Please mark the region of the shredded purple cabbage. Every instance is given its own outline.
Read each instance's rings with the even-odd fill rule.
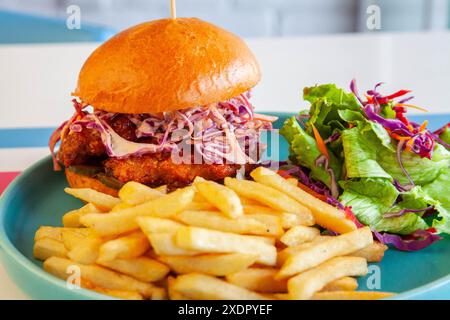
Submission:
[[[373,121],[380,124],[385,128],[390,130],[392,133],[396,133],[402,135],[409,136],[413,135],[408,128],[404,123],[397,119],[386,119],[381,116],[377,113],[373,104],[367,104],[363,109],[364,112],[369,120]]]
[[[339,132],[336,132],[331,135],[331,136],[324,140],[324,143],[327,144],[328,144],[335,141],[339,139],[341,135]]]
[[[398,180],[394,179],[393,180],[393,184],[399,192],[403,192],[408,191],[409,188],[410,190],[410,186],[406,185],[408,186],[403,186]]]
[[[288,165],[288,168],[284,169],[286,173],[298,179],[301,183],[317,193],[331,198],[331,193],[329,188],[323,183],[319,181],[315,181],[310,178],[309,174],[306,169],[300,166],[296,165]]]
[[[447,143],[440,138],[440,135],[445,132],[445,131],[449,126],[450,128],[450,123],[448,123],[437,130],[429,134],[440,144],[444,146],[445,148],[450,149],[450,144]]]
[[[359,94],[356,84],[356,80],[354,79],[353,78],[350,84],[350,89],[359,102],[364,106],[366,102],[362,100],[362,99]]]
[[[337,199],[330,196],[327,196],[327,200],[326,202],[331,205],[342,210],[345,210],[345,206],[339,201]]]
[[[434,134],[432,134],[432,135],[434,139],[435,140],[440,144],[446,148],[446,149],[450,149],[450,144],[449,144],[444,141],[438,136]]]
[[[403,209],[398,211],[385,213],[383,216],[385,218],[399,217],[404,215],[408,213],[418,213],[425,212],[434,208],[433,206],[431,206],[421,209]]]
[[[443,238],[429,231],[425,230],[418,230],[411,234],[406,237],[400,237],[402,236],[386,233],[382,233],[372,230],[376,238],[381,242],[385,244],[389,244],[393,245],[396,249],[404,251],[417,251],[427,247],[437,241]]]
[[[403,104],[415,98],[413,97],[415,96],[410,96],[408,97],[407,97],[398,101],[397,103],[402,104]]]
[[[81,119],[70,123],[70,131],[80,132],[83,126],[98,130],[101,136],[107,152],[110,157],[123,158],[164,151],[182,152],[184,146],[192,146],[205,162],[219,164],[226,162],[236,164],[255,163],[264,147],[259,141],[260,135],[263,130],[272,130],[272,122],[278,118],[263,115],[255,114],[253,106],[248,101],[249,94],[245,93],[226,101],[217,103],[213,106],[198,107],[157,114],[127,114],[128,119],[136,126],[136,134],[137,138],[151,137],[157,143],[139,143],[128,141],[120,137],[106,122],[118,114],[99,111],[86,115]]]
[[[410,185],[402,186],[403,190],[404,189],[407,191],[412,189],[415,185],[414,182],[411,177],[407,171],[404,167],[401,154],[402,154],[405,141],[403,140],[398,142],[396,151],[396,155],[398,163],[403,173],[407,178],[410,183],[408,184]]]
[[[439,135],[445,132],[448,127],[450,127],[450,123],[448,123],[446,124],[440,128],[433,132],[434,134]]]
[[[400,97],[410,92],[409,90],[401,90],[388,96],[381,95],[377,90],[382,83],[378,83],[373,90],[368,90],[367,95],[371,98],[370,103],[361,99],[357,90],[355,80],[353,79],[350,85],[350,89],[361,104],[366,117],[370,120],[380,124],[392,134],[396,134],[403,137],[409,138],[408,147],[413,153],[417,154],[421,157],[426,157],[431,159],[435,144],[436,134],[433,134],[427,130],[418,131],[419,125],[408,121],[403,115],[406,111],[402,104],[412,99],[412,96],[404,98],[395,103],[394,109],[397,114],[397,119],[389,119],[383,118],[380,114],[380,105],[381,105],[391,102],[395,98]]]
[[[301,114],[296,116],[297,121],[299,122],[302,127],[305,127],[305,123],[310,117],[310,115],[308,114]]]
[[[323,165],[325,170],[327,171],[330,176],[330,184],[331,196],[336,199],[339,195],[339,190],[334,172],[329,166],[329,162],[328,158],[324,155],[320,155],[316,160],[314,165],[319,166]]]
[[[277,170],[281,168],[279,167],[285,166],[289,164],[288,161],[280,161],[270,160],[260,161],[259,166],[261,166],[266,168],[270,168],[273,170]]]

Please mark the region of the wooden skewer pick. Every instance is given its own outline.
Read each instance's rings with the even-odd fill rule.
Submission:
[[[172,19],[176,19],[176,0],[171,0],[171,17]]]

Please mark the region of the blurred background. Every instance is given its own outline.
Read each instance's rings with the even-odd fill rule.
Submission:
[[[215,23],[243,37],[281,37],[362,32],[376,32],[397,31],[408,32],[449,29],[450,0],[229,0],[177,0],[178,16],[195,16]],[[116,32],[137,23],[169,16],[169,0],[0,0],[0,43],[41,42],[86,41],[102,41]],[[373,4],[380,8],[382,22],[381,29],[369,29],[367,25],[367,16]],[[66,19],[74,11],[72,5],[76,5],[81,16],[81,29],[74,31],[59,27],[66,24]]]

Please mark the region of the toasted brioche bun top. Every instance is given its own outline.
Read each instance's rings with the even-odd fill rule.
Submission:
[[[175,19],[164,19],[143,23],[128,29],[116,35],[96,49],[87,60],[80,71],[77,88],[73,95],[97,109],[109,112],[134,114],[145,113],[156,113],[177,110],[227,100],[248,90],[260,81],[260,73],[258,63],[249,48],[240,38],[229,32],[211,24],[195,18],[179,18]]]

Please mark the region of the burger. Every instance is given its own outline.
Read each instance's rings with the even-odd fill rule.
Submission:
[[[165,185],[172,189],[188,185],[198,176],[209,180],[220,181],[229,176],[234,176],[258,163],[265,145],[259,140],[263,131],[272,129],[272,123],[277,118],[255,113],[250,100],[250,91],[260,80],[260,69],[254,56],[245,43],[237,36],[212,24],[193,18],[178,18],[152,21],[140,24],[119,33],[101,45],[88,57],[79,74],[77,87],[73,93],[74,115],[60,126],[52,135],[49,142],[56,170],[64,169],[69,185],[78,188],[92,188],[115,196],[119,188],[128,181],[135,181],[153,187]],[[59,150],[54,150],[59,142]]]

